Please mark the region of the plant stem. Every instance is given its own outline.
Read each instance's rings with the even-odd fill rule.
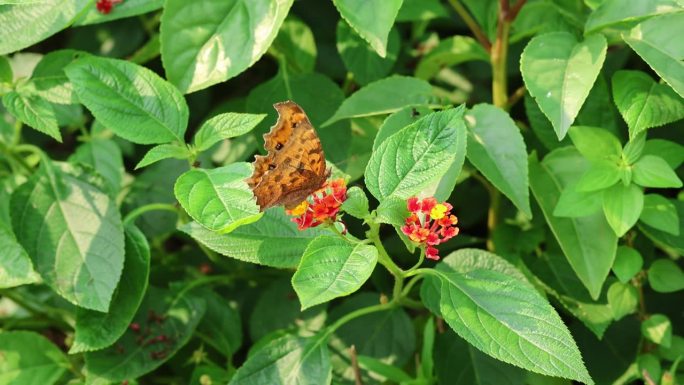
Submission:
[[[381,241],[379,235],[379,229],[380,225],[372,221],[369,221],[368,224],[370,228],[366,235],[371,242],[375,245],[378,250],[378,262],[389,270],[391,274],[401,279],[404,275],[404,271],[396,265],[388,254]]]
[[[178,214],[178,209],[175,205],[166,203],[153,203],[151,204],[145,205],[137,208],[128,213],[123,220],[123,224],[126,225],[135,221],[138,217],[147,212],[157,210],[171,211]]]
[[[508,99],[507,105],[506,106],[506,110],[510,110],[519,100],[523,98],[526,93],[527,90],[526,90],[525,86],[521,86],[514,91]]]
[[[493,45],[490,58],[493,74],[492,90],[493,100],[493,104],[498,107],[503,108],[507,105],[508,94],[507,85],[507,60],[510,26],[510,22],[507,18],[508,9],[507,8],[507,1],[501,0],[500,5],[499,24],[498,22],[496,39]]]
[[[397,306],[397,302],[393,301],[388,302],[361,308],[346,314],[331,325],[324,331],[324,334],[322,339],[326,338],[333,333],[342,326],[348,322],[356,318],[372,313],[391,309]]]
[[[485,34],[477,23],[461,3],[457,0],[449,0],[450,4],[465,23],[471,31],[478,41],[487,51],[491,50],[492,46],[489,40]]]

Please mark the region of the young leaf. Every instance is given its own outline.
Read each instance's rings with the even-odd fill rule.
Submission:
[[[602,206],[602,195],[600,191],[593,191],[589,192],[577,191],[576,185],[568,185],[563,189],[553,210],[553,215],[557,217],[568,217],[572,218],[588,216],[597,212]]]
[[[622,35],[625,42],[666,82],[682,97],[684,97],[684,64],[681,60],[682,54],[680,46],[670,38],[674,36],[680,36],[684,34],[684,13],[676,12],[651,18],[637,25],[628,34]],[[678,9],[681,9],[681,4],[678,4]]]
[[[216,143],[222,140],[242,135],[250,131],[260,123],[267,116],[263,114],[228,113],[224,113],[215,116],[205,122],[194,136],[194,143],[198,151],[206,151]]]
[[[525,84],[530,93],[536,100],[538,105],[551,122],[559,139],[563,139],[578,113],[590,91],[599,73],[606,55],[607,43],[602,34],[590,35],[582,42],[578,42],[574,36],[567,32],[552,32],[535,37],[529,42],[521,56],[521,70]]]
[[[138,144],[154,144],[175,141],[184,142],[184,135],[188,120],[188,107],[183,97],[177,89],[148,69],[127,61],[93,56],[80,58],[66,67],[65,72],[73,84],[78,98],[93,114],[97,120],[123,138]]]
[[[680,228],[679,217],[675,205],[668,199],[658,194],[646,194],[644,197],[644,206],[641,214],[639,220],[652,227],[676,236],[680,235],[679,228]]]
[[[341,20],[338,22],[336,35],[337,39],[337,49],[345,66],[352,74],[357,82],[362,85],[378,80],[384,77],[389,73],[397,59],[400,48],[400,36],[396,28],[390,31],[386,57],[381,57],[345,22]]]
[[[108,349],[85,353],[85,365],[88,383],[112,383],[136,378],[154,370],[170,358],[188,342],[204,313],[206,306],[202,299],[189,294],[184,290],[164,290],[150,286],[144,299],[132,323],[140,328],[130,328]]]
[[[84,164],[90,166],[98,172],[105,180],[109,191],[112,195],[116,195],[121,190],[124,173],[124,166],[122,154],[118,145],[113,140],[98,138],[94,138],[89,141],[80,145],[76,150],[69,158],[69,162],[73,162]]]
[[[636,275],[643,268],[643,259],[640,253],[635,249],[625,246],[621,246],[617,249],[615,261],[613,265],[612,270],[621,283],[626,283]]]
[[[682,187],[682,182],[677,175],[663,158],[655,155],[645,155],[633,165],[633,177],[634,183],[644,187],[669,188],[672,187],[677,188]]]
[[[427,80],[438,74],[443,68],[453,66],[470,61],[476,61],[489,62],[489,55],[485,49],[473,38],[466,36],[454,36],[440,41],[438,45],[422,57],[415,70],[415,77]]]
[[[575,187],[578,192],[591,192],[605,189],[611,187],[620,180],[621,173],[615,161],[597,161],[591,163],[589,168],[582,176]]]
[[[303,310],[315,305],[329,301],[335,298],[349,295],[358,290],[370,276],[374,269],[378,258],[378,250],[373,246],[359,243],[355,244],[335,236],[320,236],[312,241],[305,250],[297,270],[292,278],[292,285],[297,293]]]
[[[616,321],[631,313],[635,312],[638,304],[638,293],[636,288],[632,285],[619,282],[614,282],[608,290],[607,295],[608,302],[613,312],[613,316]]]
[[[165,4],[161,20],[161,55],[167,78],[184,93],[198,91],[236,76],[251,66],[264,54],[275,38],[294,0],[211,0],[200,3],[181,0],[169,0]]]
[[[648,271],[648,280],[651,287],[654,291],[661,293],[669,293],[684,290],[684,273],[676,263],[668,259],[658,259],[651,264]]]
[[[135,167],[135,169],[139,169],[145,167],[162,160],[171,158],[180,159],[186,159],[190,157],[191,153],[186,145],[175,143],[168,144],[162,144],[154,146],[149,150]]]
[[[287,69],[293,73],[309,73],[313,72],[316,64],[317,50],[313,33],[307,24],[290,14],[282,25],[274,41],[268,50],[268,53],[287,63]]]
[[[361,219],[366,219],[369,215],[369,204],[368,199],[362,189],[356,186],[351,186],[347,191],[347,198],[342,205],[341,209],[346,213],[350,214],[354,217]]]
[[[468,132],[467,157],[473,164],[488,180],[514,203],[516,207],[528,216],[532,216],[529,199],[527,152],[525,144],[518,128],[508,114],[495,106],[484,104],[478,104],[466,113],[465,119]]]
[[[130,225],[125,230],[125,247],[126,257],[120,283],[112,298],[108,314],[80,308],[77,310],[74,340],[69,352],[71,354],[102,349],[112,345],[126,331],[134,317],[142,301],[147,288],[150,265],[150,249],[144,234],[134,226]]]
[[[519,278],[520,274],[509,274],[515,268],[499,257],[483,250],[471,249],[462,249],[450,256],[457,261],[441,266],[437,271],[441,280],[440,309],[445,321],[462,337],[482,351],[498,359],[537,373],[577,380],[589,384],[594,384],[584,365],[579,351],[568,330],[554,309],[527,280]]]
[[[0,375],[0,384],[6,385],[13,384],[30,384],[51,385],[56,383],[68,369],[71,364],[62,351],[45,337],[37,333],[25,331],[4,331],[0,336],[0,356],[2,360]]]
[[[298,265],[300,258],[310,241],[317,236],[330,233],[319,229],[308,229],[304,231],[299,231],[282,209],[272,209],[266,211],[259,221],[239,227],[227,234],[223,234],[211,231],[195,222],[190,222],[180,227],[179,229],[210,249],[222,254],[242,261],[280,268],[293,268]]]
[[[547,155],[541,164],[533,158],[530,162],[530,186],[535,197],[540,206],[548,224],[572,268],[594,299],[598,299],[601,289],[613,263],[617,246],[617,238],[601,212],[596,212],[591,215],[575,218],[563,218],[555,217],[552,213],[557,204],[561,192],[576,183],[580,175],[587,169],[588,163],[575,149],[565,147],[554,151]]]
[[[331,380],[331,367],[329,353],[326,343],[324,333],[320,333],[312,337],[306,338],[297,337],[289,334],[268,343],[247,359],[243,366],[239,368],[228,385],[253,385],[274,384],[288,385],[311,384],[328,385]]]
[[[88,6],[92,6],[91,2],[80,0],[65,0],[61,1],[36,2],[32,1],[4,2],[0,14],[0,36],[0,56],[26,48],[48,37],[65,28],[72,22],[73,18]]]
[[[612,79],[614,100],[618,108],[629,128],[629,136],[633,137],[649,128],[664,125],[684,118],[684,100],[668,85],[656,83],[649,75],[640,71],[621,70],[616,72]]]
[[[612,161],[620,158],[622,154],[622,146],[619,140],[610,132],[602,128],[585,126],[573,126],[569,132],[570,138],[577,149],[584,157],[593,162],[604,161]]]
[[[385,58],[387,55],[388,36],[401,6],[403,0],[385,0],[381,2],[370,2],[363,0],[332,0],[343,19],[365,40],[367,41],[380,57]]]
[[[11,91],[2,96],[2,102],[6,109],[19,120],[39,131],[50,136],[59,142],[63,141],[62,140],[54,110],[51,104],[40,96],[34,95],[24,95],[14,91]]]
[[[254,222],[261,217],[260,209],[255,200],[254,195],[245,181],[253,172],[253,167],[248,163],[241,162],[222,167],[211,169],[193,169],[181,175],[176,182],[174,189],[176,197],[182,206],[193,219],[210,230],[227,233],[240,226]]]
[[[28,182],[21,186],[13,193],[11,201],[12,224],[18,239],[32,259],[36,270],[50,287],[67,300],[81,307],[103,312],[108,311],[111,299],[120,277],[124,261],[124,234],[120,215],[113,199],[88,181],[88,175],[78,170],[73,170],[66,166],[64,172],[44,157],[39,172]]]
[[[663,158],[670,166],[674,170],[678,168],[684,161],[684,146],[681,145],[675,142],[661,139],[654,139],[646,141],[642,155],[654,155]]]
[[[666,348],[671,347],[672,333],[672,326],[668,317],[661,314],[652,314],[649,318],[642,322],[641,329],[642,335],[651,341]]]
[[[387,114],[392,113],[407,106],[424,106],[434,104],[436,99],[433,95],[433,90],[431,85],[425,81],[411,77],[394,75],[369,84],[357,91],[344,101],[332,117],[325,122],[322,126],[328,126],[339,120],[360,117]]]
[[[626,186],[621,183],[619,183],[603,191],[603,211],[608,222],[618,237],[622,237],[637,221],[642,211],[644,200],[644,196],[643,192],[638,186],[632,185]]]
[[[365,172],[365,181],[368,189],[379,201],[390,197],[407,198],[418,193],[423,189],[437,182],[453,163],[457,150],[466,139],[466,130],[463,118],[464,108],[460,107],[430,114],[413,124],[396,133],[383,142],[372,155]]]

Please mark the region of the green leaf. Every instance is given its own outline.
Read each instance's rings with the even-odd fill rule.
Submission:
[[[655,381],[661,377],[662,370],[659,358],[652,354],[643,354],[638,357],[636,362],[637,366],[637,371],[639,374],[638,378],[645,379],[647,374],[651,380],[656,379]]]
[[[669,293],[684,290],[684,273],[676,263],[668,259],[658,259],[652,263],[648,271],[648,280],[651,287],[654,291],[661,293]]]
[[[342,211],[360,219],[366,219],[369,215],[369,204],[368,199],[362,189],[356,186],[351,186],[347,191],[347,199],[343,203],[341,207]]]
[[[552,32],[535,37],[528,44],[522,54],[520,67],[526,87],[541,109],[551,122],[559,139],[563,139],[575,119],[590,91],[597,77],[605,59],[607,46],[606,39],[600,34],[588,36],[583,42],[578,42],[572,34],[565,32]]]
[[[110,13],[105,14],[98,11],[96,7],[93,6],[89,7],[86,13],[79,16],[73,24],[77,26],[88,25],[102,23],[147,13],[163,8],[164,0],[126,0],[126,1],[116,4]]]
[[[11,229],[0,223],[0,250],[4,250],[0,255],[0,288],[9,288],[26,284],[34,283],[40,281],[40,278],[33,268],[30,258],[24,249],[18,242]]]
[[[613,265],[612,270],[621,283],[626,283],[636,275],[643,268],[643,259],[640,253],[635,249],[625,246],[621,246],[617,249],[615,261]]]
[[[167,78],[184,93],[200,90],[234,77],[253,65],[266,51],[275,38],[294,0],[211,0],[200,3],[181,0],[169,0],[165,4],[161,20],[161,55]]]
[[[344,20],[365,40],[366,40],[382,59],[387,56],[387,52],[388,36],[400,9],[402,5],[403,0],[386,0],[379,2],[370,2],[363,0],[332,0]]]
[[[376,221],[379,223],[391,224],[395,226],[403,226],[406,218],[409,216],[406,199],[395,197],[390,197],[381,201],[376,210]]]
[[[127,61],[90,56],[80,58],[65,68],[65,72],[73,84],[78,98],[93,114],[98,121],[121,137],[138,144],[154,144],[175,141],[184,142],[184,135],[188,120],[188,107],[183,97],[177,89],[150,70]]]
[[[378,131],[373,143],[373,151],[377,150],[377,149],[381,143],[395,133],[418,120],[423,116],[434,112],[430,109],[422,106],[418,106],[414,107],[405,107],[389,115],[383,122]]]
[[[91,1],[83,0],[61,0],[57,1],[38,1],[24,2],[20,1],[15,4],[11,4],[0,5],[0,25],[4,26],[0,30],[0,55],[24,49],[50,36],[67,27],[76,15],[83,11],[85,7],[92,6]]]
[[[403,2],[396,19],[397,22],[410,21],[428,20],[436,18],[448,18],[449,14],[444,5],[438,0],[403,0]]]
[[[320,236],[312,241],[305,250],[297,270],[292,278],[292,284],[300,300],[303,310],[336,298],[349,295],[356,291],[367,281],[374,269],[378,258],[378,250],[373,246],[349,241],[336,236]]]
[[[631,23],[661,14],[680,11],[682,5],[680,1],[676,0],[644,0],[626,3],[620,0],[605,0],[590,14],[584,27],[585,34],[587,34],[607,28],[615,27],[621,24]]]
[[[248,358],[244,365],[237,370],[229,385],[252,385],[275,384],[284,385],[317,384],[325,385],[331,382],[331,368],[329,352],[325,342],[325,333],[319,333],[313,337],[305,338],[287,335],[272,341]]]
[[[432,375],[434,368],[434,354],[433,354],[435,339],[435,324],[434,317],[430,316],[425,325],[423,333],[423,339],[421,351],[420,374],[421,377],[428,378],[432,377]]]
[[[332,117],[322,124],[327,126],[337,121],[344,119],[393,113],[407,106],[420,106],[433,105],[436,99],[433,94],[432,86],[424,80],[404,76],[394,75],[369,84],[359,90],[346,99]]]
[[[644,198],[644,207],[640,216],[639,220],[652,227],[671,234],[677,236],[679,235],[679,229],[680,225],[677,210],[674,204],[666,198],[657,194],[646,194]]]
[[[87,383],[94,385],[103,385],[136,378],[154,370],[170,358],[182,347],[188,342],[205,311],[205,302],[199,298],[189,294],[184,290],[164,290],[150,286],[144,299],[133,321],[141,329],[137,332],[130,327],[115,344],[104,350],[85,353],[85,367],[87,375]],[[158,342],[158,336],[163,336],[164,341]]]
[[[466,36],[453,36],[440,41],[438,45],[422,57],[418,63],[414,74],[418,78],[427,80],[432,78],[440,72],[444,68],[451,67],[465,62],[474,61],[480,61],[489,62],[489,55],[485,49],[473,38]]]
[[[213,291],[209,290],[204,290],[199,293],[206,302],[206,312],[197,328],[196,334],[200,336],[206,343],[214,347],[226,357],[230,357],[239,349],[242,344],[243,334],[240,315],[234,303],[229,302],[220,295]]]
[[[35,129],[53,138],[59,142],[63,141],[62,140],[54,110],[51,104],[47,101],[39,96],[21,94],[11,90],[2,97],[3,104],[8,111],[19,120],[25,123]]]
[[[658,246],[671,249],[671,250],[680,255],[684,255],[684,237],[680,236],[684,233],[684,201],[674,200],[669,200],[670,204],[674,205],[679,224],[678,231],[679,235],[674,235],[671,233],[663,231],[646,224],[642,223],[639,226],[641,231],[655,242]]]
[[[365,180],[367,188],[377,199],[382,200],[390,197],[407,198],[438,182],[454,161],[457,150],[466,139],[466,129],[463,119],[464,107],[459,107],[427,115],[416,122],[396,133],[383,142],[372,155],[365,172]]]
[[[613,318],[617,321],[627,315],[635,312],[638,304],[638,293],[636,288],[630,284],[618,282],[614,282],[608,290],[607,294],[608,304],[609,304],[613,314]]]
[[[578,192],[589,192],[601,190],[611,187],[620,180],[621,174],[617,164],[613,161],[598,161],[590,163],[590,168],[582,175],[575,188]]]
[[[112,195],[116,195],[121,189],[125,171],[124,167],[122,154],[118,145],[113,140],[98,138],[92,138],[91,140],[80,145],[76,150],[69,158],[69,162],[73,163],[75,162],[90,166],[94,169],[104,178],[108,188]]]
[[[133,225],[125,228],[125,245],[126,257],[120,283],[112,298],[108,314],[80,308],[77,310],[74,340],[69,351],[70,354],[81,352],[103,349],[111,345],[124,334],[135,315],[143,299],[147,287],[150,268],[150,249],[144,234]]]
[[[668,85],[656,83],[649,75],[640,71],[621,70],[616,72],[612,79],[614,100],[618,108],[629,128],[630,138],[649,128],[664,125],[684,118],[684,100]]]
[[[671,347],[672,333],[672,326],[668,317],[661,314],[652,314],[649,318],[642,322],[641,328],[642,334],[644,337],[653,342],[666,348]]]
[[[603,191],[603,211],[608,222],[618,237],[622,237],[638,220],[642,210],[644,202],[644,195],[642,190],[638,186],[632,185],[626,186],[623,184],[619,183],[614,186]]]
[[[12,83],[14,78],[12,68],[8,59],[4,56],[0,56],[0,83]]]
[[[253,193],[245,181],[253,173],[253,167],[250,163],[241,162],[213,169],[193,169],[182,174],[178,179],[174,187],[174,193],[181,205],[193,219],[210,230],[227,233],[240,226],[257,221],[262,215]]]
[[[66,167],[64,172],[44,158],[41,162],[41,169],[31,180],[20,187],[13,193],[11,201],[12,224],[18,240],[24,247],[31,258],[37,271],[49,286],[61,296],[78,306],[102,312],[108,311],[111,299],[120,277],[124,261],[124,238],[122,222],[115,201],[89,181],[89,175]]]
[[[576,183],[579,177],[587,168],[588,162],[573,148],[563,148],[554,151],[547,155],[541,163],[533,159],[530,162],[530,186],[535,197],[541,208],[547,223],[553,233],[568,261],[577,275],[594,299],[598,299],[603,284],[613,264],[617,243],[617,238],[601,212],[577,218],[563,218],[555,217],[552,213],[557,204],[561,191]]]
[[[194,136],[193,140],[198,152],[206,151],[216,143],[222,140],[242,135],[250,131],[260,123],[267,115],[264,114],[228,113],[224,113],[215,116],[205,122],[200,128]]]
[[[466,113],[465,119],[468,130],[468,159],[490,182],[514,203],[516,207],[530,217],[532,216],[529,199],[527,152],[525,144],[518,128],[508,114],[495,106],[486,104],[478,104]]]
[[[646,143],[646,133],[640,133],[629,140],[625,145],[622,152],[623,157],[627,163],[631,165],[635,162],[642,156]]]
[[[678,168],[684,161],[684,146],[674,142],[662,139],[654,139],[646,141],[642,155],[654,155],[663,158],[670,166],[674,170]]]
[[[672,187],[677,188],[682,187],[682,182],[677,175],[664,159],[655,155],[645,155],[633,165],[633,182],[644,187],[668,188]]]
[[[684,97],[684,64],[681,60],[684,55],[684,50],[681,44],[670,37],[675,36],[680,36],[684,34],[684,13],[678,12],[663,15],[651,18],[635,26],[628,34],[622,35],[625,42],[666,82],[682,97]],[[679,10],[682,4],[678,4]]]
[[[0,356],[2,360],[0,364],[0,385],[24,384],[31,385],[51,385],[56,383],[63,375],[71,365],[63,352],[46,338],[37,333],[25,331],[5,331],[0,334]]]
[[[472,249],[462,249],[448,256],[455,262],[447,264],[443,263],[437,271],[441,281],[440,310],[446,322],[462,337],[477,348],[497,359],[542,374],[578,380],[588,384],[593,384],[571,335],[554,309],[527,280],[520,278],[520,274],[510,274],[515,268],[500,257],[482,250]]]
[[[396,61],[400,48],[400,37],[398,32],[395,28],[390,31],[387,49],[387,55],[384,57],[379,56],[348,24],[341,20],[337,24],[337,49],[344,64],[354,77],[355,81],[362,85],[378,80],[389,74]]]
[[[50,52],[43,57],[33,70],[31,77],[31,83],[35,88],[35,92],[41,97],[52,103],[61,104],[74,104],[78,102],[73,91],[73,86],[65,74],[64,69],[67,65],[83,55],[88,55],[84,52],[70,49],[64,49]]]
[[[361,355],[357,357],[359,367],[378,375],[385,381],[389,380],[394,382],[401,383],[404,381],[411,381],[412,377],[402,370],[394,366],[386,364],[380,360],[367,356]]]
[[[191,222],[183,225],[179,229],[210,249],[222,254],[242,261],[274,267],[293,268],[298,265],[300,258],[310,241],[317,236],[330,233],[319,229],[308,229],[304,231],[299,231],[282,209],[272,209],[266,211],[261,219],[254,223],[239,227],[228,234],[223,234],[211,231],[195,222]]]
[[[316,64],[317,50],[313,33],[309,27],[305,23],[290,14],[282,25],[276,37],[268,51],[274,56],[287,63],[287,68],[294,73],[306,73],[313,72]]]
[[[574,126],[569,130],[570,137],[577,150],[587,159],[594,162],[605,161],[612,161],[620,158],[622,154],[622,146],[619,140],[611,133],[603,128],[584,126]]]
[[[576,184],[572,185],[567,185],[561,192],[557,202],[553,210],[553,215],[557,217],[568,217],[572,218],[588,216],[593,214],[602,208],[602,193],[599,191],[578,191],[576,188]]]
[[[178,159],[189,159],[192,155],[187,146],[176,143],[172,143],[168,144],[162,144],[154,146],[149,150],[135,167],[136,170],[150,165],[165,159],[173,158]]]

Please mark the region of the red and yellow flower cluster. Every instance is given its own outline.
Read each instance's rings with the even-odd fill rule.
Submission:
[[[404,225],[401,229],[404,234],[408,236],[410,240],[416,243],[426,245],[426,256],[428,259],[439,260],[438,250],[434,247],[450,239],[459,233],[459,228],[455,226],[458,222],[457,216],[451,214],[452,205],[447,202],[441,203],[437,203],[436,199],[432,197],[420,200],[416,197],[408,198],[407,207],[411,214],[406,220]]]
[[[323,223],[333,223],[337,221],[337,215],[343,202],[347,199],[347,189],[344,179],[340,178],[326,182],[321,189],[315,192],[306,200],[293,209],[285,211],[288,215],[295,216],[291,220],[297,224],[299,230],[304,230],[308,228],[315,227]]]
[[[109,14],[111,11],[114,5],[123,2],[123,0],[98,0],[96,3],[96,7],[99,12],[103,14]]]

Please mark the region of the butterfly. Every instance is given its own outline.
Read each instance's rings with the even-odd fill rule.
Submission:
[[[276,124],[272,126],[270,132],[263,135],[265,141],[264,146],[267,151],[266,155],[257,155],[253,163],[254,171],[251,177],[246,180],[248,185],[253,192],[261,211],[274,206],[283,205],[288,209],[294,208],[311,194],[321,188],[330,175],[330,170],[326,168],[325,158],[320,139],[303,109],[291,100],[274,104],[278,117]]]

